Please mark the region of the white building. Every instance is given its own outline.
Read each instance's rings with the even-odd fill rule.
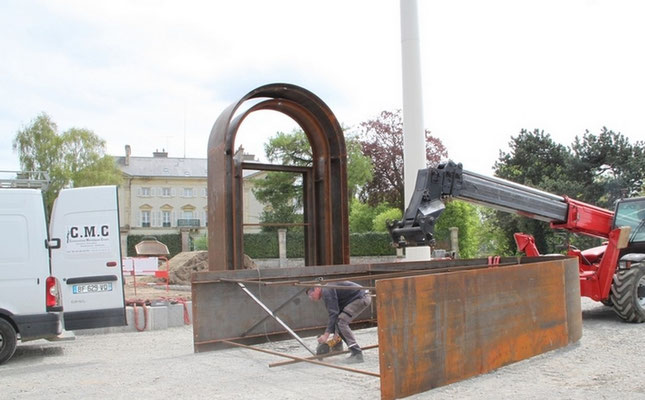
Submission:
[[[119,199],[122,248],[127,250],[127,236],[132,235],[149,235],[153,236],[182,233],[182,250],[189,250],[189,236],[195,238],[207,233],[207,158],[183,158],[169,157],[166,151],[155,151],[152,157],[131,156],[131,146],[125,145],[125,156],[114,157],[118,167],[123,172],[123,182],[119,190]],[[252,192],[253,178],[261,178],[266,172],[244,170],[244,224],[258,224],[263,207],[255,198]],[[245,226],[245,233],[254,233],[260,230],[260,226]],[[253,161],[253,155],[244,155],[249,161]]]

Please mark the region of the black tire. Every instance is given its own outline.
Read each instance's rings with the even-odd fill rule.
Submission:
[[[641,323],[645,322],[645,297],[643,293],[645,289],[645,265],[637,264],[628,269],[617,271],[614,277],[610,296],[614,310],[620,318],[627,322],[637,323]],[[641,296],[639,298],[639,286],[640,288]]]
[[[606,306],[609,307],[613,307],[613,303],[611,299],[611,294],[610,292],[610,297],[606,298],[608,299],[601,300],[601,303]]]
[[[11,324],[4,319],[0,318],[0,364],[1,364],[10,359],[13,355],[16,349],[17,341],[17,335],[15,330]]]

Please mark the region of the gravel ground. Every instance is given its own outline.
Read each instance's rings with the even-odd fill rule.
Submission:
[[[192,328],[188,326],[161,331],[79,336],[73,341],[57,342],[38,341],[20,344],[13,359],[0,367],[0,399],[38,399],[103,398],[126,399],[258,399],[262,398],[301,399],[308,396],[314,399],[374,399],[380,396],[378,378],[309,364],[299,364],[270,368],[267,364],[283,360],[276,356],[245,349],[236,349],[194,354],[192,343]],[[493,372],[410,397],[414,399],[546,399],[645,399],[645,324],[627,324],[618,320],[611,309],[583,298],[583,338],[576,344],[501,368]],[[308,355],[294,340],[264,344],[265,348],[300,356]],[[378,372],[378,353],[376,349],[365,351],[365,363],[357,366],[363,370]],[[357,340],[364,346],[376,344],[376,329],[357,331]],[[328,360],[343,366],[343,355]],[[313,346],[316,339],[306,338]]]

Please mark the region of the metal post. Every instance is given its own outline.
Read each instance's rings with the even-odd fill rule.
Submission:
[[[279,267],[282,268],[287,267],[287,250],[286,235],[287,229],[278,229],[278,235],[279,257]]]
[[[416,182],[417,171],[426,167],[425,162],[425,132],[423,116],[423,110],[422,87],[417,4],[417,0],[400,0],[401,16],[402,79],[403,104],[404,164],[404,204],[409,204]],[[426,247],[406,248],[406,261],[430,260],[430,248]]]
[[[458,231],[459,231],[458,227],[450,227],[449,229],[450,235],[451,251],[454,255],[455,258],[459,258],[459,252],[458,235]]]

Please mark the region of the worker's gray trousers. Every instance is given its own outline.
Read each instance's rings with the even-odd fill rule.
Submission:
[[[338,332],[343,340],[344,340],[348,347],[356,347],[360,348],[357,344],[353,333],[348,324],[355,319],[359,314],[371,304],[371,297],[369,293],[366,293],[362,298],[354,300],[346,306],[341,312],[338,317],[336,328],[337,334]]]

